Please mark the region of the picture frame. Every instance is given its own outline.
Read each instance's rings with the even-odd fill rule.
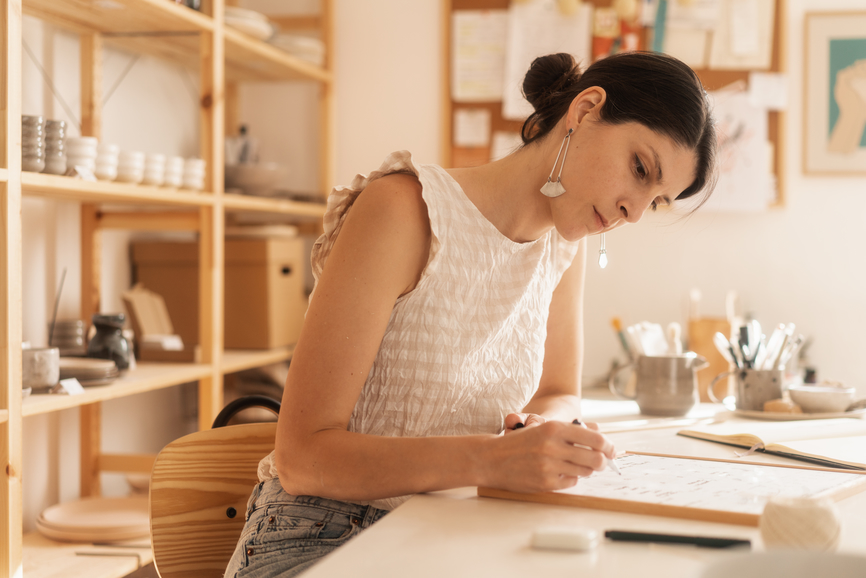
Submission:
[[[866,11],[807,13],[805,15],[803,168],[804,173],[838,176],[866,175]]]

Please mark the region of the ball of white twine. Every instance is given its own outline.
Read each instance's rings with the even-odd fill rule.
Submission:
[[[775,497],[768,501],[760,518],[759,527],[766,549],[778,549],[782,548],[833,551],[838,547],[841,537],[841,522],[838,510],[833,502],[826,498],[787,498]]]

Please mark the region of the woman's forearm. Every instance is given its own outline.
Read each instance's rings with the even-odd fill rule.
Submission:
[[[297,495],[313,495],[341,500],[372,500],[451,488],[484,484],[483,457],[485,444],[495,435],[421,437],[415,438],[374,436],[337,429],[327,429],[313,434],[302,440],[277,442],[277,467],[282,485],[290,493]]]

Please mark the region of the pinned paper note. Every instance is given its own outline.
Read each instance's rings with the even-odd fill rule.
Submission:
[[[748,69],[767,70],[771,67],[773,36],[773,29],[775,13],[775,0],[722,0],[721,18],[713,34],[710,56],[710,69],[734,69],[739,70]]]
[[[754,106],[776,111],[785,110],[788,104],[787,75],[780,73],[770,73],[752,72],[749,76],[748,87],[749,101]]]
[[[455,111],[454,116],[454,145],[460,147],[487,147],[490,143],[491,115],[489,110],[480,108],[474,109],[466,109],[460,108]]]
[[[563,14],[555,0],[536,0],[523,3],[512,3],[508,11],[508,25],[505,76],[503,91],[503,118],[521,121],[533,112],[532,107],[522,95],[522,82],[534,59],[547,54],[563,52],[572,54],[585,67],[591,60],[592,3],[582,2],[576,13],[569,15]]]
[[[459,102],[473,102],[496,101],[502,99],[507,23],[507,12],[503,10],[468,10],[454,12],[452,23],[452,100]]]

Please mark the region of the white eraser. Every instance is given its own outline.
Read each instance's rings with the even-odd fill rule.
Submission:
[[[531,546],[538,549],[549,549],[579,551],[586,551],[594,549],[599,541],[598,532],[592,529],[561,526],[546,526],[538,528],[533,532]]]

